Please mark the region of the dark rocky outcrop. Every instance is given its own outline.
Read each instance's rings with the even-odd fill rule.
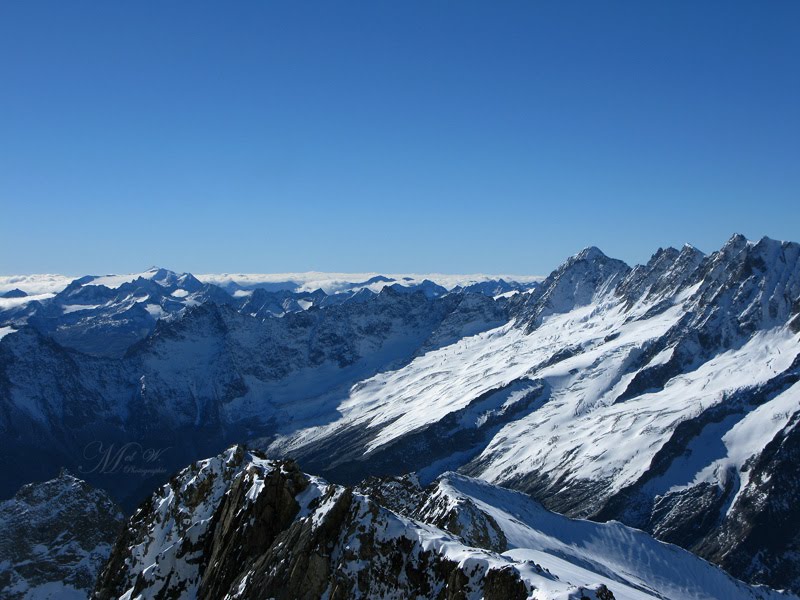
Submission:
[[[123,514],[106,493],[91,486],[63,470],[56,479],[23,486],[13,498],[0,504],[0,600],[16,600],[35,593],[38,587],[46,585],[59,585],[65,594],[88,593],[92,588],[97,575],[110,554],[113,544],[123,525]]]
[[[530,596],[532,586],[521,577],[519,565],[479,546],[503,536],[495,522],[493,535],[474,535],[492,518],[464,502],[445,510],[446,501],[434,501],[435,489],[423,490],[412,476],[387,481],[374,479],[355,490],[303,475],[293,461],[270,461],[238,445],[216,457],[198,462],[178,473],[133,515],[114,547],[110,560],[96,583],[93,598],[105,600],[122,596],[173,599],[189,597],[211,600],[229,598],[289,600],[399,598],[521,600]],[[591,588],[572,588],[537,565],[526,561],[525,566],[536,570],[544,579],[567,590],[567,598],[613,599],[602,584]],[[403,517],[364,493],[370,489],[377,498],[405,511],[413,511],[419,520]],[[467,560],[452,559],[446,547],[455,544],[455,556],[472,556]],[[456,537],[452,538],[434,526],[440,520]],[[467,520],[476,522],[476,527],[466,526]],[[472,546],[460,546],[459,538]],[[505,541],[493,549],[502,551]]]
[[[800,502],[800,430],[796,427],[800,421],[800,412],[796,412],[787,427],[771,441],[760,455],[746,465],[748,484],[736,497],[728,515],[696,549],[698,553],[721,565],[730,572],[739,574],[743,579],[787,589],[800,589],[800,575],[797,569],[796,558],[800,553],[800,516],[796,508]]]

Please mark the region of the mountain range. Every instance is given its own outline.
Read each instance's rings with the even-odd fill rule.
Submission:
[[[534,597],[731,597],[769,597],[769,590],[744,586],[693,556],[702,557],[747,583],[800,592],[800,432],[800,244],[764,238],[754,243],[736,234],[720,249],[707,255],[692,247],[659,249],[646,264],[631,267],[590,247],[569,258],[546,278],[443,281],[374,276],[356,282],[333,276],[327,291],[260,278],[218,277],[216,283],[158,268],[136,276],[85,277],[34,298],[22,288],[0,298],[0,494],[8,498],[25,483],[50,479],[64,466],[133,512],[98,581],[97,597],[131,596],[166,581],[206,597],[256,597],[265,590],[291,589],[291,564],[316,577],[313,589],[330,597],[375,597],[377,588],[362,588],[361,578],[391,586],[427,586],[431,597],[512,597],[513,588]],[[225,522],[256,510],[262,495],[243,490],[260,477],[287,491],[257,533]],[[161,509],[207,528],[179,534],[185,550],[163,541]],[[354,536],[367,536],[385,564],[381,575],[366,573]],[[213,464],[219,486],[193,493],[199,472]],[[193,557],[191,569],[178,566],[177,550]],[[403,490],[400,502],[386,494],[389,488]],[[197,564],[216,564],[230,565],[199,572]],[[402,548],[402,558],[391,558],[388,548]]]

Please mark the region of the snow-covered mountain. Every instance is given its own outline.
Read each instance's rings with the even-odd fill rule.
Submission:
[[[6,496],[25,481],[50,477],[63,464],[130,506],[179,467],[245,439],[272,458],[294,457],[308,470],[340,484],[355,484],[370,476],[397,476],[414,471],[425,484],[450,471],[524,492],[561,514],[601,521],[617,520],[695,552],[749,582],[800,591],[800,432],[800,244],[763,239],[755,243],[735,235],[721,249],[706,256],[693,247],[659,249],[647,264],[631,267],[591,247],[573,256],[533,289],[503,291],[495,285],[441,289],[428,285],[410,289],[383,280],[335,294],[305,290],[228,290],[185,276],[140,278],[117,287],[72,283],[70,292],[92,303],[92,294],[114,294],[110,307],[160,293],[158,306],[179,306],[153,321],[134,344],[121,343],[111,352],[77,350],[84,328],[113,326],[115,316],[98,311],[86,323],[48,330],[45,305],[7,326],[20,329],[0,339],[0,457]],[[98,457],[117,454],[123,446],[135,455],[136,477],[98,464]],[[142,312],[130,305],[119,318],[135,320]],[[77,304],[67,295],[49,305],[62,307]]]
[[[28,324],[66,347],[97,356],[121,357],[129,347],[152,333],[158,320],[178,318],[189,308],[209,302],[231,306],[238,311],[260,319],[279,317],[311,308],[353,301],[364,301],[389,287],[401,293],[422,292],[433,299],[451,291],[477,293],[493,296],[533,289],[541,277],[521,277],[508,281],[500,277],[477,275],[434,275],[443,285],[424,276],[356,274],[203,275],[201,280],[188,273],[179,274],[162,268],[154,267],[144,272],[124,275],[87,276],[65,283],[66,279],[54,275],[5,277],[0,278],[0,337]]]
[[[128,506],[139,502],[154,486],[143,481],[150,475],[132,478],[117,468],[98,468],[98,452],[120,452],[123,444],[136,443],[144,450],[166,449],[157,465],[136,465],[160,471],[156,478],[201,456],[213,453],[235,440],[267,436],[323,422],[331,417],[336,401],[358,382],[381,371],[399,367],[426,350],[499,325],[508,319],[502,303],[467,292],[430,297],[420,291],[405,294],[391,286],[360,300],[288,313],[281,318],[260,318],[243,313],[226,303],[204,302],[183,311],[177,319],[158,321],[152,333],[126,350],[122,358],[89,355],[64,347],[32,324],[0,340],[0,448],[4,460],[2,484],[6,494],[28,480],[49,477],[55,465],[65,465],[94,484],[111,490]]]
[[[796,550],[800,535],[797,524],[798,472],[794,457],[800,408],[800,335],[800,245],[764,239],[755,244],[735,235],[721,250],[705,257],[693,248],[659,251],[648,264],[631,269],[591,248],[571,258],[532,293],[512,299],[511,322],[417,357],[408,365],[361,382],[337,406],[340,416],[329,423],[276,439],[269,448],[271,453],[289,453],[334,479],[353,481],[370,472],[393,473],[414,470],[431,477],[447,468],[527,492],[561,513],[604,520],[617,519],[700,553],[748,579],[798,589],[800,583]]]
[[[622,525],[574,521],[549,512],[528,497],[454,474],[446,474],[425,490],[412,478],[372,481],[356,490],[304,474],[293,461],[273,461],[236,446],[213,458],[194,463],[166,483],[132,516],[96,586],[94,598],[370,598],[454,598],[497,600],[616,599],[644,600],[649,598],[744,599],[789,598],[769,589],[748,587],[690,553]]]

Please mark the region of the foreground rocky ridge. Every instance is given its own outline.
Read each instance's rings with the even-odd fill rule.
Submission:
[[[721,598],[773,599],[790,597],[762,588],[750,588],[692,555],[619,525],[609,526],[571,521],[548,512],[526,497],[452,474],[424,490],[414,478],[371,480],[356,488],[338,486],[304,474],[292,461],[271,461],[238,445],[213,458],[193,464],[176,475],[132,516],[95,588],[94,598],[369,598],[526,599]]]

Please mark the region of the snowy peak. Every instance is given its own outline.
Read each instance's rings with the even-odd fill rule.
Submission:
[[[131,291],[140,288],[154,289],[148,283],[153,283],[165,289],[164,293],[172,293],[179,290],[189,293],[197,293],[206,286],[190,273],[178,273],[161,267],[153,267],[146,271],[141,273],[125,275],[89,276],[74,281],[69,287],[76,287],[93,286],[105,288],[109,290]]]
[[[687,244],[680,251],[671,247],[665,249],[661,248],[650,258],[646,265],[636,265],[617,288],[616,293],[627,301],[629,307],[640,301],[651,303],[673,296],[692,278],[705,256],[702,252]]]
[[[137,273],[114,275],[90,276],[79,279],[80,285],[87,285],[102,286],[111,289],[115,289],[125,284],[140,280],[152,281],[164,287],[170,287],[175,288],[185,284],[198,289],[203,285],[189,273],[178,273],[162,267],[154,266],[145,271]]]
[[[598,261],[607,260],[610,258],[595,246],[590,246],[585,248],[571,258],[575,262],[583,260],[590,261]]]
[[[652,286],[660,282],[666,272],[672,267],[679,257],[680,253],[677,249],[670,247],[658,249],[645,265],[636,265],[619,285],[616,291],[618,295],[626,298],[629,303],[633,303],[641,297],[649,292]]]
[[[179,594],[203,598],[312,598],[331,597],[354,598],[396,598],[450,591],[450,595],[487,589],[483,578],[492,568],[510,568],[510,572],[491,574],[489,580],[507,580],[527,592],[511,561],[491,558],[485,551],[454,545],[441,531],[406,520],[353,491],[301,473],[293,462],[267,460],[236,446],[217,457],[193,464],[156,493],[150,502],[133,516],[124,535],[120,538],[94,593],[100,599],[130,596],[171,597]],[[469,573],[451,554],[470,559],[470,564],[483,558],[479,573]]]
[[[694,280],[700,285],[691,302],[697,317],[696,322],[701,326],[717,328],[729,343],[739,337],[752,334],[757,329],[785,324],[793,312],[800,294],[800,244],[792,242],[780,242],[766,237],[754,243],[737,234],[728,241],[723,248],[709,256],[698,270]]]
[[[393,284],[382,289],[390,288],[403,293],[412,293],[418,291],[420,291],[429,297],[437,297],[445,294],[449,291],[442,286],[428,279],[425,279],[417,285],[411,286],[404,286],[400,284]]]
[[[157,268],[148,272],[149,277],[143,277],[143,279],[149,279],[163,287],[170,288],[173,292],[179,289],[191,293],[199,292],[206,285],[202,283],[190,273],[184,273],[178,274],[172,271],[161,268]]]
[[[734,233],[725,243],[721,249],[721,252],[726,253],[735,254],[739,252],[751,243],[742,233]]]
[[[620,260],[610,258],[595,247],[589,247],[571,257],[546,278],[532,293],[522,299],[517,314],[518,323],[522,323],[530,331],[541,323],[541,319],[550,315],[568,312],[578,307],[588,305],[611,293],[630,270],[630,267]]]
[[[118,540],[106,569],[100,577],[94,597],[103,598],[120,597],[134,590],[147,590],[147,597],[169,597],[179,592],[194,597],[198,595],[205,570],[223,578],[229,562],[242,558],[238,549],[227,547],[227,537],[235,531],[243,542],[259,536],[274,536],[276,532],[265,529],[270,523],[260,522],[253,524],[251,518],[241,516],[260,500],[271,499],[270,510],[277,512],[273,528],[287,525],[284,502],[293,503],[293,497],[309,485],[291,462],[272,462],[248,452],[242,446],[234,446],[218,456],[192,464],[180,472],[133,515],[124,534]],[[220,531],[216,526],[220,519],[230,531]],[[210,564],[213,555],[217,559]]]

